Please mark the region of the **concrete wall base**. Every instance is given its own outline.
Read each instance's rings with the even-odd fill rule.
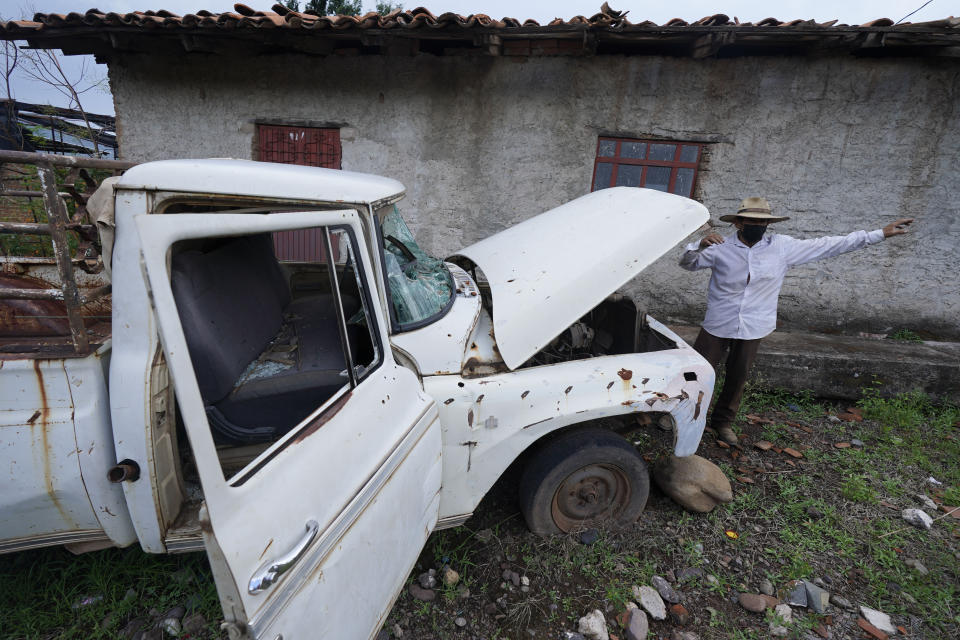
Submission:
[[[824,334],[777,331],[763,339],[750,379],[762,381],[770,386],[794,391],[811,390],[817,397],[851,400],[860,398],[864,388],[876,382],[881,396],[890,396],[914,390],[923,391],[937,401],[960,405],[960,342],[917,342],[859,338]],[[673,330],[692,345],[700,328],[695,326],[672,326]]]

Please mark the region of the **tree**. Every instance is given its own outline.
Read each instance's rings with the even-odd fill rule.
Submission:
[[[391,2],[385,2],[381,0],[376,3],[376,12],[382,15],[387,15],[393,11],[403,9],[403,5],[399,2],[395,4]]]
[[[65,70],[61,63],[59,54],[47,49],[26,49],[21,52],[25,62],[20,66],[27,77],[50,86],[67,98],[68,107],[79,112],[83,120],[96,154],[100,153],[96,132],[89,120],[79,97],[90,90],[103,88],[107,78],[91,75],[85,59],[75,75]]]
[[[339,15],[359,15],[362,11],[362,5],[361,0],[329,0],[329,2],[323,0],[318,1],[326,6],[326,14]]]
[[[362,11],[362,0],[306,0],[302,12],[319,16],[330,15],[359,15]],[[282,0],[284,6],[293,11],[300,11],[300,5],[299,0]],[[377,7],[378,13],[382,4],[385,7],[391,7],[391,3],[378,2]]]

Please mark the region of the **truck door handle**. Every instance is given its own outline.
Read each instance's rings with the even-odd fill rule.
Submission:
[[[252,595],[258,594],[277,582],[282,575],[301,559],[312,541],[316,538],[319,528],[318,523],[314,520],[308,520],[306,524],[306,531],[302,538],[284,555],[263,565],[252,576],[248,585],[248,592]]]

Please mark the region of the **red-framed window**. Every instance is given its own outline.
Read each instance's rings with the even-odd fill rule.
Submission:
[[[258,159],[262,161],[342,169],[342,150],[339,129],[257,124]],[[304,262],[321,262],[325,259],[320,231],[316,229],[274,232],[274,246],[277,257],[281,261]]]
[[[665,191],[687,197],[692,196],[703,146],[699,143],[673,141],[599,137],[591,191],[617,186],[643,187]]]

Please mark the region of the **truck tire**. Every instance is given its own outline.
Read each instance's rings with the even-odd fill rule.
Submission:
[[[570,432],[550,441],[533,454],[521,476],[519,494],[521,510],[531,531],[541,535],[565,533],[587,526],[599,524],[619,526],[635,523],[645,506],[649,492],[649,475],[642,458],[633,446],[619,435],[602,429],[589,429]]]

